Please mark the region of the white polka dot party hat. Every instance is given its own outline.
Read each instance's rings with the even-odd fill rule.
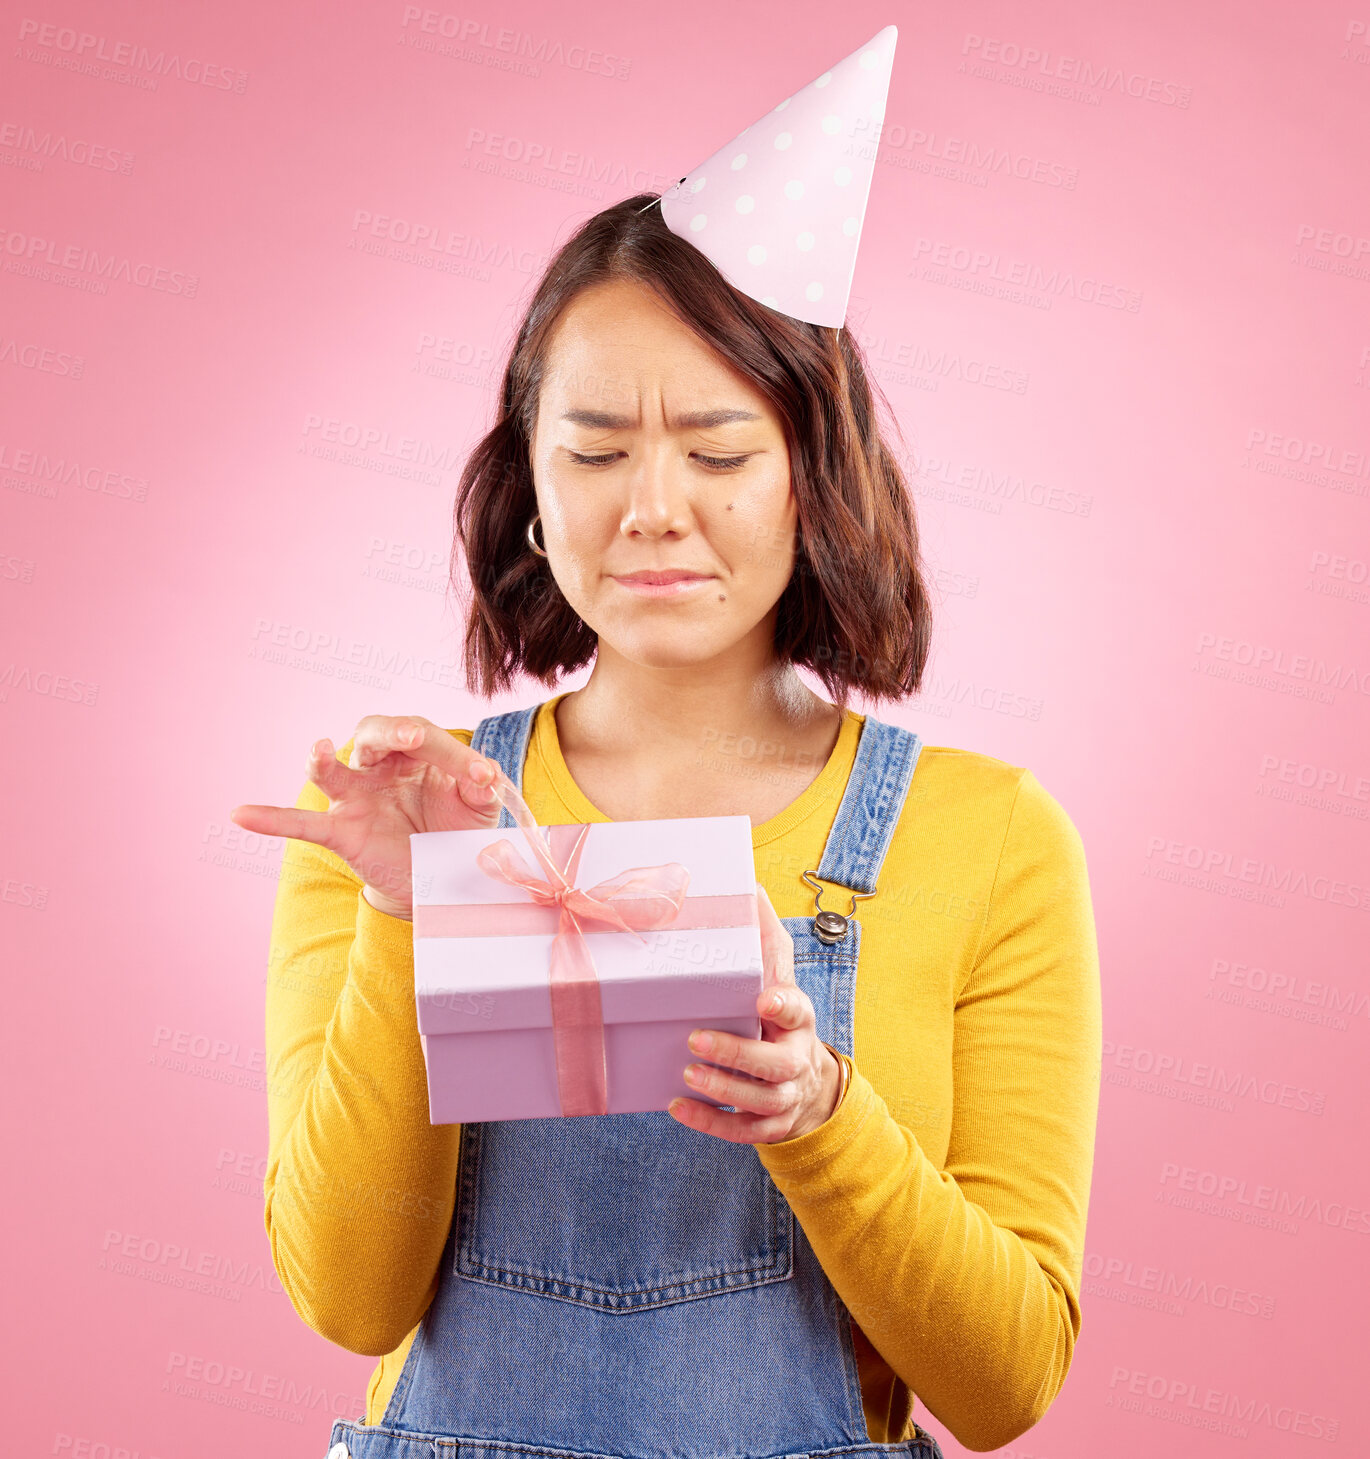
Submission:
[[[671,231],[698,247],[734,287],[769,307],[817,325],[843,326],[882,126],[898,31],[891,23],[862,46],[761,117],[661,196],[662,217]]]

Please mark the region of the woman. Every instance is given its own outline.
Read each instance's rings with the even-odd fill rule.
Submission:
[[[941,1456],[912,1415],[913,1395],[969,1449],[997,1449],[1037,1423],[1061,1389],[1081,1326],[1079,1292],[1098,1093],[1100,1024],[1097,953],[1084,853],[1072,821],[1029,771],[982,754],[937,745],[847,706],[851,692],[897,700],[918,690],[928,652],[930,618],[912,510],[851,337],[755,303],[634,197],[591,218],[550,265],[530,306],[504,377],[499,419],[466,465],[456,527],[473,594],[465,647],[471,692],[488,697],[525,671],[545,683],[592,662],[584,687],[460,730],[412,717],[367,716],[338,754],[321,739],[296,807],[239,807],[238,824],[288,838],[273,935],[266,1020],[271,1116],[265,1216],[277,1272],[304,1322],[348,1350],[379,1356],[363,1421],[334,1423],[333,1454],[389,1459],[441,1438],[498,1443],[501,1455],[738,1456],[870,1452]],[[540,824],[741,813],[751,817],[767,969],[759,1040],[724,1035],[680,1053],[713,1103],[683,1098],[669,1112],[432,1126],[414,1006],[409,833],[512,823],[489,786],[496,774],[518,786]],[[816,674],[834,703],[802,682],[798,667]],[[824,940],[817,911],[840,914]]]

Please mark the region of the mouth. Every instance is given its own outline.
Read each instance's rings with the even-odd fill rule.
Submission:
[[[683,595],[711,580],[711,576],[680,570],[663,571],[642,571],[625,575],[615,576],[613,580],[629,591],[641,596],[654,597],[670,597]]]

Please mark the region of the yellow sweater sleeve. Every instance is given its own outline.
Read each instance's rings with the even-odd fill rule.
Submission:
[[[296,1311],[307,1325],[333,1343],[360,1354],[379,1356],[391,1352],[418,1322],[437,1290],[439,1264],[454,1209],[460,1126],[430,1124],[425,1065],[417,1027],[414,988],[412,924],[374,909],[361,894],[362,881],[339,857],[305,840],[286,840],[271,935],[265,1034],[270,1145],[264,1182],[265,1222],[275,1269]],[[328,799],[310,782],[295,801],[298,808],[325,811]],[[348,763],[353,741],[346,742],[337,757]],[[470,732],[453,731],[468,743]]]
[[[761,1161],[791,1205],[827,1274],[870,1343],[961,1445],[981,1453],[1010,1443],[1041,1419],[1064,1383],[1081,1325],[1079,1293],[1099,1091],[1101,1020],[1097,942],[1083,845],[1069,816],[1025,769],[1011,807],[976,953],[955,998],[952,1130],[944,1169],[938,1169],[859,1069],[859,1050],[846,1096],[828,1121],[796,1139],[756,1147]]]

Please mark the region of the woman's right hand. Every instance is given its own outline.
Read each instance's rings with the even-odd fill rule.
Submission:
[[[490,787],[495,779],[506,779],[498,766],[440,727],[421,717],[366,716],[356,728],[350,766],[340,762],[329,739],[318,740],[309,751],[308,777],[329,799],[327,812],[248,803],[234,808],[230,819],[251,832],[310,841],[335,853],[363,879],[363,894],[376,909],[411,921],[413,908],[410,833],[485,828],[496,825],[502,805]]]

